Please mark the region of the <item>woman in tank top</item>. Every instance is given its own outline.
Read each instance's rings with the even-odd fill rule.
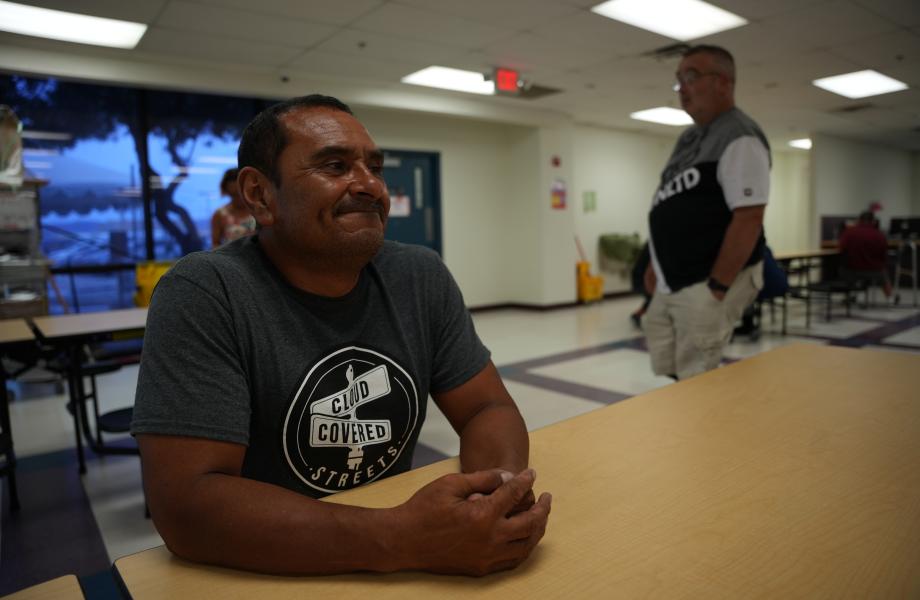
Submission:
[[[234,168],[226,171],[220,185],[221,194],[229,197],[231,201],[214,212],[211,223],[212,237],[212,247],[217,247],[228,242],[255,232],[256,221],[249,211],[241,196],[237,181],[238,169]]]

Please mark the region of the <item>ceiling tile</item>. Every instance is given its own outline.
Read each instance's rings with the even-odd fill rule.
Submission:
[[[875,104],[885,107],[895,108],[906,111],[916,117],[920,117],[920,89],[915,88],[880,96],[873,99]]]
[[[831,2],[808,5],[764,20],[765,24],[774,26],[786,35],[811,43],[812,47],[819,48],[842,44],[876,34],[894,30],[895,26],[888,20],[878,16],[849,0],[835,0]]]
[[[678,60],[660,60],[650,57],[630,57],[614,59],[578,70],[579,75],[583,77],[586,85],[590,84],[601,90],[624,90],[632,88],[653,91],[663,92],[671,96],[675,95],[672,88]]]
[[[351,0],[336,2],[325,0],[254,0],[196,0],[201,3],[217,7],[234,8],[259,13],[335,25],[345,25],[383,5],[385,0]]]
[[[550,0],[464,0],[460,2],[456,0],[400,0],[400,3],[456,16],[475,21],[504,27],[513,24],[513,29],[524,29],[552,22],[556,19],[580,12],[579,8]]]
[[[482,49],[482,53],[493,59],[493,64],[525,69],[535,70],[541,67],[553,69],[578,69],[604,61],[603,52],[583,47],[564,44],[550,44],[546,38],[530,33],[521,33],[486,46]]]
[[[751,21],[782,14],[810,5],[831,1],[829,0],[771,0],[767,1],[761,0],[716,0],[711,3]]]
[[[777,56],[785,56],[811,50],[814,45],[808,40],[803,40],[786,34],[774,24],[751,23],[747,25],[695,40],[694,43],[720,45],[732,53],[739,68],[752,61],[762,61],[771,59]]]
[[[891,130],[909,130],[916,126],[920,126],[920,118],[911,112],[906,110],[873,107],[856,112],[851,115],[853,119],[882,129]]]
[[[373,60],[382,60],[386,59],[420,61],[430,64],[444,64],[465,51],[452,46],[445,46],[440,44],[403,38],[392,35],[347,29],[342,29],[336,34],[317,46],[315,50],[326,53],[339,53],[358,58],[363,57]]]
[[[650,51],[660,47],[676,43],[673,39],[643,30],[587,11],[583,11],[557,20],[552,23],[532,28],[532,32],[546,39],[546,43],[554,47],[568,45],[595,49],[608,55],[634,55]]]
[[[920,70],[917,61],[908,62],[904,62],[889,66],[884,68],[884,73],[894,78],[906,83],[912,88],[920,88]]]
[[[875,35],[842,45],[831,48],[832,53],[847,59],[866,68],[872,68],[884,72],[886,67],[902,65],[913,65],[915,72],[920,73],[920,36],[908,30],[900,30],[877,35]]]
[[[341,78],[360,79],[397,84],[402,77],[427,65],[427,61],[397,61],[386,59],[379,60],[362,57],[357,57],[335,53],[311,50],[293,60],[287,65],[287,69],[293,71]]]
[[[862,68],[853,62],[822,50],[816,50],[787,56],[778,56],[770,60],[752,62],[745,70],[738,73],[739,82],[748,77],[754,82],[766,84],[777,84],[781,86],[790,83],[798,83],[805,84],[819,78],[845,73]]]
[[[367,31],[471,49],[477,48],[508,36],[515,30],[510,27],[501,27],[399,4],[388,4],[362,17],[351,24],[351,28]]]
[[[173,30],[153,26],[143,37],[137,49],[142,52],[177,56],[189,59],[197,59],[232,64],[280,66],[301,53],[302,49],[272,44],[258,43],[224,37],[213,36]]]
[[[247,11],[228,8],[217,10],[210,6],[185,1],[171,1],[156,22],[156,25],[170,29],[224,36],[256,42],[264,42],[306,48],[333,34],[337,30],[332,26],[306,22],[293,19],[258,14]],[[264,32],[272,32],[269,37]]]
[[[166,3],[166,0],[152,0],[141,2],[126,2],[122,0],[15,0],[19,3],[45,8],[101,17],[125,20],[150,24]]]
[[[863,8],[888,19],[893,23],[904,26],[920,26],[920,4],[915,0],[854,0]]]

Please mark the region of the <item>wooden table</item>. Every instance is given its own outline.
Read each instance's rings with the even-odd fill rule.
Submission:
[[[81,426],[87,429],[85,409],[83,400],[86,396],[83,372],[83,363],[85,359],[83,348],[85,344],[104,341],[131,339],[143,337],[146,324],[147,308],[134,308],[111,311],[37,317],[32,320],[37,336],[42,342],[56,346],[68,353],[68,387],[70,400],[73,411],[79,471],[82,475],[86,470],[82,439]],[[137,454],[133,449],[116,447],[105,450],[109,453],[126,454]],[[87,442],[98,452],[102,451],[87,432]]]
[[[920,406],[916,386],[920,355],[799,344],[778,349],[541,429],[531,434],[532,462],[538,473],[537,492],[552,491],[555,500],[546,536],[529,561],[516,570],[477,579],[412,573],[301,578],[274,577],[186,563],[160,547],[117,560],[116,569],[132,597],[139,600],[189,597],[241,599],[333,598],[363,600],[462,597],[511,599],[556,598],[861,598],[920,597]],[[434,477],[457,469],[457,461],[451,459],[333,497],[332,501],[375,507],[395,506]]]
[[[63,343],[70,342],[85,343],[96,341],[142,337],[146,324],[147,308],[132,308],[111,311],[36,317],[32,321],[42,339],[51,343]]]
[[[7,476],[9,485],[10,507],[13,511],[20,509],[17,487],[15,470],[16,466],[16,459],[13,442],[9,409],[9,397],[7,389],[8,374],[0,359],[0,456],[3,456],[3,462],[0,466],[0,476]],[[34,342],[34,334],[24,319],[0,320],[0,357],[9,349],[21,344]]]
[[[774,253],[774,257],[777,261],[784,262],[801,259],[810,259],[821,258],[829,256],[836,256],[840,254],[840,249],[824,248],[823,249],[801,250]]]
[[[4,597],[3,600],[83,600],[84,596],[76,576],[72,575],[66,575],[25,589]]]

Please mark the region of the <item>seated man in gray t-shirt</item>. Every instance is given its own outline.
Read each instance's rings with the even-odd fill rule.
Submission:
[[[306,96],[275,105],[257,116],[244,132],[239,151],[240,190],[259,226],[256,235],[180,260],[159,282],[150,309],[132,427],[140,446],[146,494],[154,522],[172,552],[191,560],[272,573],[327,573],[416,569],[438,572],[480,574],[513,567],[525,560],[544,534],[552,499],[545,493],[535,502],[525,425],[476,333],[455,282],[437,255],[427,249],[382,241],[390,202],[382,175],[382,154],[347,106],[332,97]],[[460,436],[462,473],[445,476],[423,487],[403,505],[381,511],[319,502],[315,499],[408,470],[430,394]]]

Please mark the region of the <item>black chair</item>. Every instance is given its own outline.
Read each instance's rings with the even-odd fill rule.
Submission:
[[[134,407],[126,407],[103,413],[100,410],[97,377],[119,371],[125,363],[123,359],[115,358],[100,360],[95,357],[91,347],[84,346],[81,353],[84,359],[79,368],[84,381],[88,380],[88,386],[81,384],[82,396],[77,392],[71,395],[67,408],[74,417],[74,425],[80,429],[82,436],[78,436],[79,473],[84,473],[86,469],[83,457],[81,438],[85,438],[87,444],[96,455],[139,455],[139,450],[133,441],[128,444],[117,444],[106,440],[106,434],[123,434],[129,432]],[[49,368],[64,374],[71,372],[69,359],[60,356],[48,363]],[[71,405],[75,396],[79,406]]]
[[[0,472],[0,477],[6,476],[8,484],[10,503],[10,510],[14,512],[20,510],[20,504],[16,479],[16,458],[13,448],[8,401],[6,394],[6,378],[4,377],[2,382],[3,388],[2,393],[4,397],[0,399],[0,436]]]
[[[98,391],[96,380],[97,376],[116,372],[122,368],[122,364],[114,360],[84,362],[82,369],[83,377],[88,377],[90,382],[89,388],[83,398],[84,403],[81,412],[81,425],[90,448],[98,455],[117,454],[139,455],[137,445],[132,443],[128,446],[108,444],[105,440],[103,434],[123,434],[130,431],[130,425],[133,415],[133,407],[127,407],[100,413]],[[88,412],[86,408],[86,401],[91,401],[94,427],[90,427]]]
[[[863,281],[852,281],[837,279],[834,280],[824,281],[808,285],[808,292],[812,296],[825,298],[825,320],[829,322],[832,317],[832,311],[833,297],[836,295],[842,296],[846,311],[846,317],[851,317],[851,306],[854,302],[854,295],[859,292],[866,291],[868,299],[867,287]]]

